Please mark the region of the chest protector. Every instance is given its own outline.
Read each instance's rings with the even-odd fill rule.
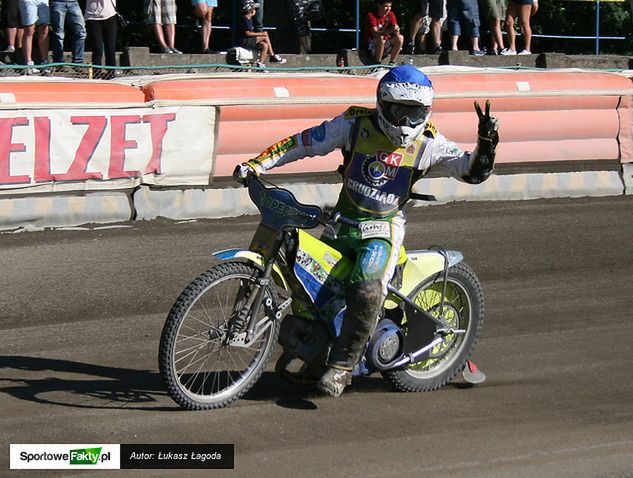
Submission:
[[[344,173],[344,184],[343,193],[352,206],[363,214],[379,217],[386,217],[394,215],[408,199],[413,183],[420,177],[420,172],[415,167],[424,140],[422,135],[405,147],[396,147],[373,123],[369,116],[359,118],[351,140],[352,150],[348,153]]]

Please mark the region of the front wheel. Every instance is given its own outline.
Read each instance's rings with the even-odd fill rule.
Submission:
[[[251,319],[250,312],[256,281],[262,270],[252,265],[240,262],[226,262],[213,267],[196,278],[180,295],[173,306],[163,328],[159,350],[159,364],[160,372],[171,398],[184,408],[191,410],[212,409],[226,406],[246,393],[262,374],[272,354],[279,332],[279,321],[266,317],[266,308],[261,306],[257,317]],[[255,331],[248,343],[243,340],[244,331],[250,320],[255,320]],[[275,290],[266,288],[263,301],[277,301]]]
[[[445,385],[463,370],[481,333],[484,317],[484,301],[482,289],[479,281],[472,269],[462,262],[448,269],[444,303],[442,311],[443,273],[429,284],[422,285],[411,294],[413,301],[435,317],[443,317],[447,325],[454,330],[465,330],[465,333],[454,333],[446,335],[443,342],[433,348],[428,355],[424,355],[421,360],[398,369],[382,372],[384,377],[399,391],[411,392],[418,391],[433,391]],[[403,328],[406,335],[406,323]]]

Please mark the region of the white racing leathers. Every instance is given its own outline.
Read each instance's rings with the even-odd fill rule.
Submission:
[[[351,372],[361,356],[387,293],[387,283],[394,273],[403,239],[405,218],[401,210],[410,195],[413,184],[429,170],[439,171],[441,175],[450,176],[467,181],[476,154],[467,153],[438,133],[430,121],[424,131],[405,146],[395,146],[377,125],[375,109],[351,107],[343,114],[276,143],[247,164],[259,173],[302,158],[324,155],[338,148],[343,151],[344,165],[339,170],[343,175],[343,186],[335,209],[345,216],[362,222],[360,230],[344,225],[337,225],[336,237],[324,235],[323,240],[350,257],[355,257],[355,265],[348,279],[346,298],[347,309],[340,333],[331,349],[328,366]]]
[[[307,157],[322,156],[338,148],[342,150],[344,158],[343,172],[344,184],[336,208],[340,213],[353,218],[390,218],[397,214],[408,198],[414,183],[431,170],[437,175],[451,177],[467,182],[471,168],[477,157],[477,147],[473,153],[465,152],[438,132],[430,121],[424,132],[404,147],[395,146],[381,131],[376,121],[375,109],[350,107],[343,114],[287,138],[273,145],[248,163],[258,173]]]

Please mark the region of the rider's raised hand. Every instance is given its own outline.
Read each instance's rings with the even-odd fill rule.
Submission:
[[[499,140],[498,130],[499,128],[499,120],[496,118],[490,115],[490,101],[487,99],[485,106],[485,114],[482,110],[478,102],[473,103],[479,119],[478,130],[478,135],[480,140],[490,141],[496,144]]]
[[[233,174],[233,178],[237,181],[245,185],[251,177],[257,175],[256,171],[247,163],[241,163],[234,168]]]

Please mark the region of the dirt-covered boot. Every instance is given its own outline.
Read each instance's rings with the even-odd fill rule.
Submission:
[[[335,398],[339,397],[343,392],[346,386],[351,384],[352,379],[352,375],[350,371],[340,369],[332,367],[330,367],[321,378],[317,384],[319,390]]]
[[[365,281],[349,286],[346,296],[347,307],[340,334],[335,341],[330,352],[328,363],[329,367],[317,385],[319,389],[333,397],[339,397],[347,385],[351,384],[351,372],[361,358],[369,337],[374,327],[384,299],[380,281]]]
[[[349,286],[346,296],[347,308],[341,329],[340,335],[336,338],[329,356],[328,366],[344,370],[353,370],[363,354],[364,349],[377,321],[384,298],[380,281],[366,281]]]

